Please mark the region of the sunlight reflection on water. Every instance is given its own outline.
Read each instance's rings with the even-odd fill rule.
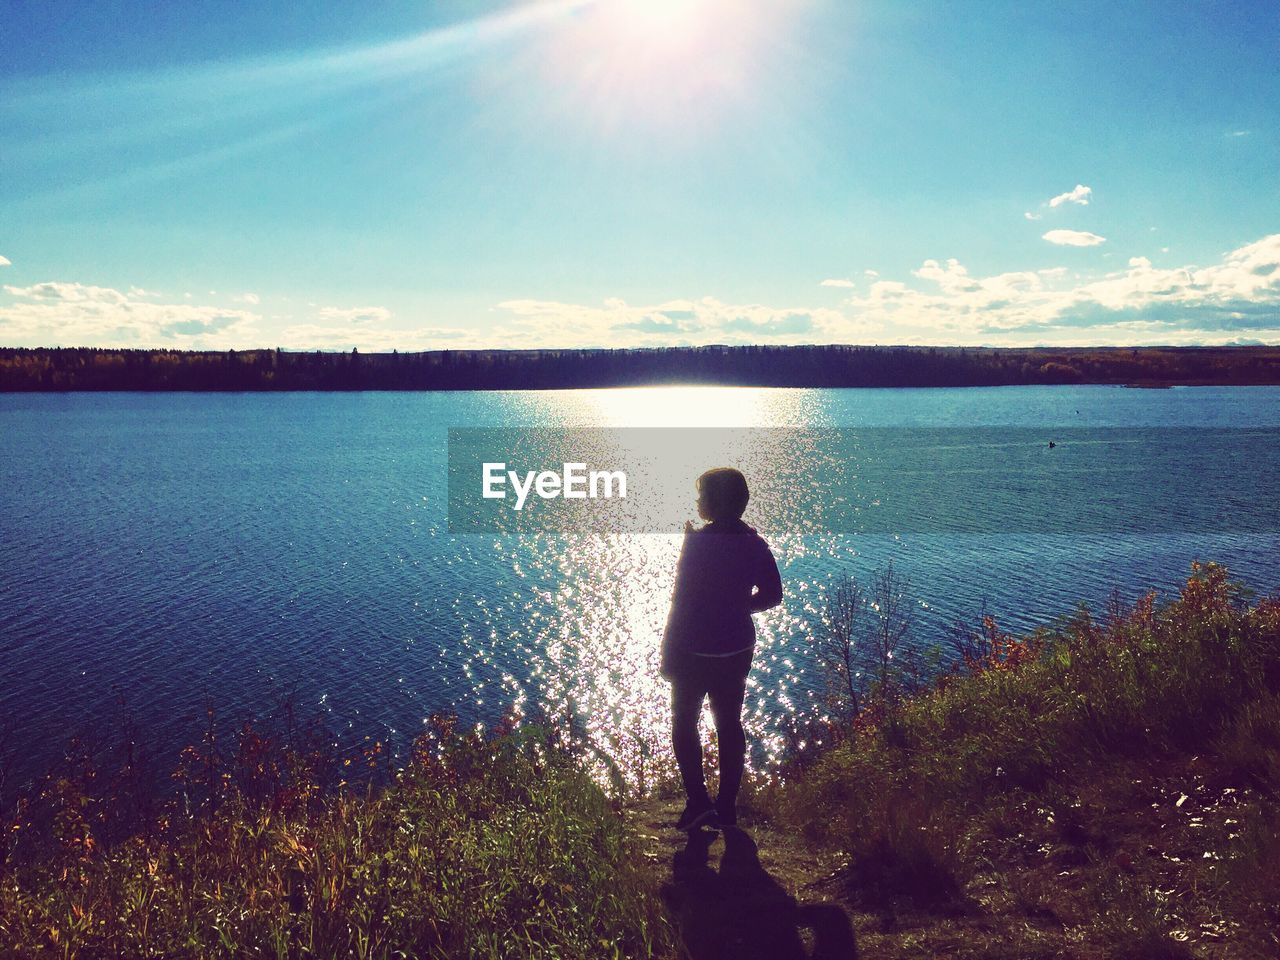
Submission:
[[[494,548],[511,548],[513,568],[537,599],[524,610],[532,636],[522,645],[530,658],[524,677],[508,671],[502,678],[503,695],[524,715],[534,703],[554,716],[561,710],[572,716],[573,727],[616,761],[632,786],[645,786],[659,772],[673,769],[669,738],[669,686],[657,676],[657,650],[671,594],[681,539],[676,535],[602,533],[521,538],[514,546],[495,539]],[[773,427],[814,422],[805,393],[732,388],[670,387],[581,392],[547,405],[545,395],[525,395],[526,413],[542,425],[645,428]],[[803,668],[776,650],[775,634],[798,627],[801,614],[777,610],[757,616],[758,652],[751,676],[744,722],[755,749],[754,766],[776,758],[784,745],[775,714],[795,707],[793,687],[803,680]],[[724,442],[694,451],[683,449],[679,468],[665,463],[665,474],[685,477],[681,488],[670,490],[689,519],[696,520],[694,479],[712,465],[733,464],[753,479],[778,469],[783,452],[758,446],[760,435],[739,430],[714,435]],[[751,513],[779,515],[787,502],[785,490],[757,483]],[[598,464],[629,460],[650,449],[575,451],[574,456]],[[597,435],[614,446],[638,435],[616,430]],[[770,691],[767,700],[753,695],[763,687]],[[709,712],[704,709],[704,732],[710,729]],[[802,594],[807,586],[792,584]]]

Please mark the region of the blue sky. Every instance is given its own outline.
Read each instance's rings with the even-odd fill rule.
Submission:
[[[6,2],[0,27],[0,344],[359,349],[833,342],[1047,344],[1280,342],[1280,7],[1273,3],[890,3],[853,0],[556,0],[516,3],[445,0],[377,4],[49,2]]]

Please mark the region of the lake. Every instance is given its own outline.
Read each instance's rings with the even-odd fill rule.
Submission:
[[[172,751],[199,735],[207,703],[225,718],[264,714],[284,695],[351,737],[382,737],[400,752],[432,712],[452,709],[468,722],[491,722],[510,710],[568,715],[628,770],[665,751],[665,686],[655,677],[656,653],[680,541],[674,533],[577,528],[451,532],[447,453],[451,428],[734,428],[757,497],[746,517],[768,536],[783,572],[785,604],[758,618],[759,642],[746,708],[755,767],[777,758],[789,727],[821,708],[808,645],[827,585],[847,573],[865,582],[888,562],[909,582],[917,645],[939,644],[950,624],[989,611],[1005,629],[1030,629],[1087,603],[1100,610],[1114,589],[1130,600],[1148,588],[1175,590],[1194,559],[1217,560],[1259,593],[1280,585],[1279,535],[1257,490],[1271,489],[1279,449],[1280,387],[1149,389],[1076,386],[891,390],[814,390],[676,387],[523,393],[0,394],[0,726],[22,776],[44,767],[74,732],[108,732],[127,713],[153,744]],[[760,428],[853,431],[891,447],[896,433],[994,430],[1061,440],[1057,454],[1074,455],[1064,438],[1136,430],[1153,455],[1129,460],[1126,496],[1165,523],[1122,530],[1086,523],[1041,529],[1023,519],[1000,526],[1000,503],[1018,506],[1019,467],[984,469],[980,483],[932,484],[927,497],[939,517],[964,516],[976,498],[988,513],[973,529],[913,523],[908,515],[862,529],[805,522],[827,498],[821,471],[796,454],[785,463],[752,439]],[[1191,512],[1237,475],[1253,482],[1201,516]],[[1062,482],[1092,503],[1094,476],[1082,468]],[[1253,526],[1229,522],[1258,508]]]

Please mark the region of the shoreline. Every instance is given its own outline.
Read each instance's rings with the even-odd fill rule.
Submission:
[[[1280,347],[999,348],[995,347],[834,346],[728,346],[639,349],[507,350],[445,350],[410,353],[311,352],[270,349],[219,352],[80,348],[0,348],[0,392],[165,392],[532,391],[692,385],[822,389],[1056,385],[1108,385],[1137,388],[1165,388],[1175,386],[1280,386]]]

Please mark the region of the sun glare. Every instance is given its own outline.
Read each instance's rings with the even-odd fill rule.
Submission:
[[[605,12],[618,21],[617,27],[626,32],[635,31],[648,38],[673,43],[680,43],[687,38],[688,33],[705,27],[703,20],[715,4],[710,0],[604,0]]]
[[[564,99],[569,114],[590,118],[599,129],[630,129],[637,121],[665,125],[701,127],[721,113],[728,100],[747,101],[750,81],[765,69],[762,39],[771,36],[778,3],[742,4],[724,0],[597,0],[584,6],[555,36],[544,65],[556,94]]]

